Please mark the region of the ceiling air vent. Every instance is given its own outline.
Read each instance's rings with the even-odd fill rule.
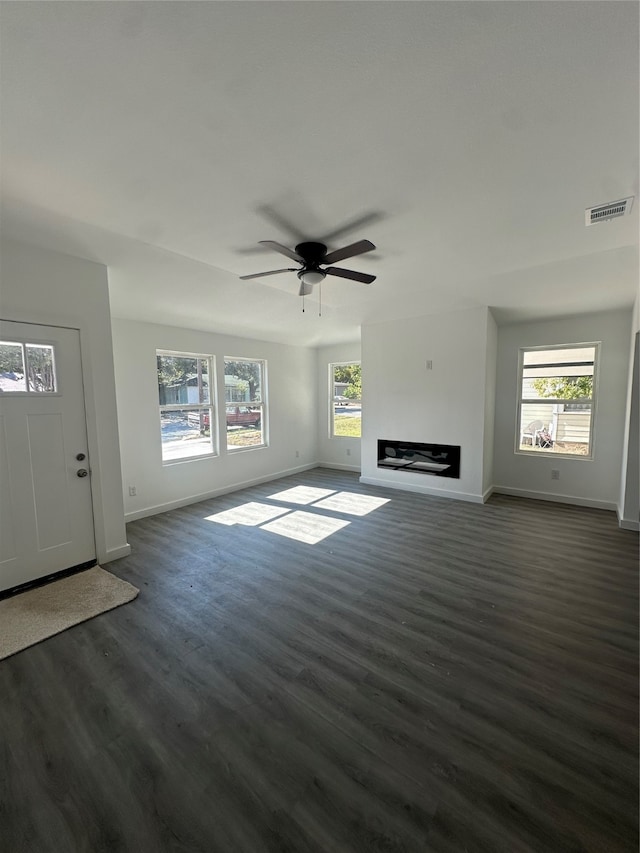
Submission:
[[[609,203],[599,205],[585,210],[585,225],[589,226],[629,214],[632,206],[634,196]]]

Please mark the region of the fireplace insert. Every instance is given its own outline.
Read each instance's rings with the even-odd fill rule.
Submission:
[[[378,440],[378,468],[407,471],[442,477],[460,478],[460,446],[405,441],[387,440]]]

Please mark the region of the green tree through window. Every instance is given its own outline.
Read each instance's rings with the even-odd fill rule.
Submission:
[[[344,396],[350,399],[361,399],[362,392],[361,365],[357,363],[334,366],[334,382],[343,383],[348,383],[344,391]]]
[[[581,376],[579,377],[571,377],[537,378],[532,380],[532,385],[541,397],[545,398],[568,399],[591,399],[593,395],[593,376]]]
[[[344,362],[329,364],[330,426],[330,437],[335,438],[360,438],[362,425],[362,383],[361,364],[357,362]]]

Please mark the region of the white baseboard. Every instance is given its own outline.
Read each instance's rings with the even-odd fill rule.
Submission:
[[[367,477],[360,476],[360,482],[362,483],[375,486],[413,492],[436,497],[440,497],[476,503],[484,503],[484,496],[479,494],[473,494],[432,488],[418,484],[408,483],[406,484],[379,478]]]
[[[640,521],[632,519],[626,519],[621,516],[619,507],[616,508],[616,512],[618,520],[618,524],[621,529],[629,530],[631,531],[640,532]]]
[[[590,499],[575,496],[533,491],[503,486],[493,485],[493,493],[546,501],[607,510],[615,512],[617,508],[615,502]]]
[[[345,465],[345,464],[329,462],[319,462],[316,467],[319,467],[352,472],[359,473],[361,469],[360,466]]]
[[[125,544],[116,548],[107,549],[105,556],[97,560],[100,565],[131,555],[131,547],[127,542]]]
[[[211,498],[241,490],[250,486],[279,479],[317,467],[317,463],[314,462],[283,471],[226,486],[210,491],[140,509],[129,513],[125,513],[125,522],[130,522],[142,518],[162,513],[185,506],[203,501]]]
[[[483,492],[482,499],[482,503],[486,503],[494,492],[494,487],[493,485],[487,489]]]

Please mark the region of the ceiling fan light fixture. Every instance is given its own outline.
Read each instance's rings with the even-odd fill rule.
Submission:
[[[327,247],[323,242],[307,241],[298,244],[293,250],[273,240],[259,241],[264,245],[296,261],[302,266],[298,269],[291,268],[272,270],[240,276],[242,280],[256,279],[265,276],[275,275],[285,272],[295,272],[300,282],[299,295],[304,297],[311,294],[315,285],[320,285],[327,275],[339,277],[366,284],[370,284],[377,278],[372,275],[332,265],[323,270],[321,266],[369,252],[375,249],[375,245],[368,240],[363,239],[352,244],[327,253]]]
[[[323,270],[313,269],[311,270],[302,270],[297,273],[299,280],[305,285],[312,286],[318,284],[324,280],[326,274]]]

